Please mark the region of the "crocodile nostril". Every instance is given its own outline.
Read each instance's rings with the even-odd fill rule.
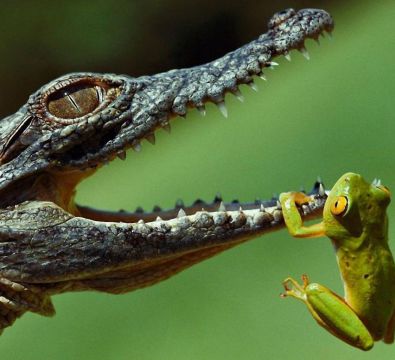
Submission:
[[[100,105],[103,100],[104,89],[98,86],[87,86],[75,85],[73,86],[66,87],[55,92],[48,98],[48,109],[51,114],[59,118],[70,119],[81,117],[92,112]]]
[[[285,21],[296,14],[296,12],[294,9],[291,8],[275,13],[269,21],[268,24],[268,28],[271,29],[272,29],[278,26]]]

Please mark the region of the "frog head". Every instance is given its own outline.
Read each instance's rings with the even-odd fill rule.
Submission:
[[[386,215],[386,209],[390,201],[390,191],[386,187],[382,185],[380,180],[375,180],[371,183],[367,182],[361,175],[353,173],[346,173],[337,181],[330,192],[324,208],[324,222],[326,234],[334,241],[335,245],[341,246],[347,241],[357,238],[361,238],[361,235],[366,234],[374,235],[375,233],[382,234],[383,226],[387,226]],[[361,243],[353,241],[355,246]]]

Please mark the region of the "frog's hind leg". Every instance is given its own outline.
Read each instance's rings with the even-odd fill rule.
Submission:
[[[335,336],[349,344],[363,350],[368,350],[372,348],[374,343],[373,339],[370,333],[358,316],[341,297],[336,294],[329,289],[317,283],[309,283],[308,276],[302,275],[303,285],[298,284],[296,280],[289,278],[285,279],[283,283],[286,292],[281,297],[291,296],[304,302],[317,323]]]
[[[54,315],[55,311],[49,296],[38,287],[28,285],[24,285],[14,282],[0,276],[0,333],[7,327],[12,325],[16,319],[22,316],[27,311],[35,312],[45,316],[50,316]]]
[[[387,328],[383,339],[384,343],[388,344],[392,344],[394,342],[395,324],[395,310],[387,326]]]

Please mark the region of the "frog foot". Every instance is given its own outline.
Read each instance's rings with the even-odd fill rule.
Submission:
[[[304,302],[306,302],[306,289],[310,282],[308,277],[305,273],[301,276],[302,280],[302,284],[299,284],[296,280],[291,277],[286,278],[282,283],[285,290],[285,292],[280,295],[283,298],[290,296],[300,300]]]

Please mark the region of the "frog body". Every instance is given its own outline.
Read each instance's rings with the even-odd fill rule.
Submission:
[[[334,335],[346,342],[363,350],[370,350],[375,341],[382,340],[387,343],[394,342],[395,318],[395,264],[388,243],[388,221],[386,209],[390,201],[390,191],[377,180],[370,184],[357,174],[347,172],[336,183],[330,192],[324,208],[322,223],[304,227],[298,208],[308,199],[304,193],[284,193],[280,195],[280,202],[282,206],[284,219],[290,233],[296,237],[312,237],[329,236],[335,249],[339,268],[344,286],[344,299],[322,285],[309,282],[307,276],[303,276],[303,285],[299,285],[294,279],[289,278],[284,281],[285,292],[283,296],[291,296],[303,301],[318,323]]]

